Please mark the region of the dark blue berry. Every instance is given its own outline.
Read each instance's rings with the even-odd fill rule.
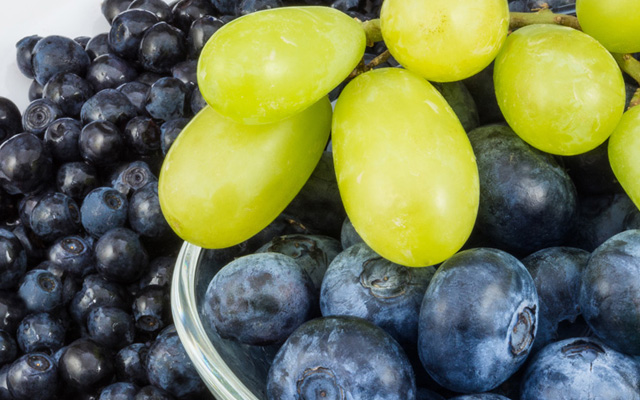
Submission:
[[[89,41],[85,47],[85,50],[89,56],[91,60],[95,60],[98,57],[102,55],[108,54],[110,50],[108,40],[108,33],[100,33],[89,40]]]
[[[203,383],[185,350],[183,345],[176,331],[167,331],[166,334],[160,334],[149,350],[146,361],[146,367],[148,376],[150,383],[164,390],[177,397],[191,396],[203,393],[205,388]]]
[[[7,379],[8,371],[12,364],[4,364],[0,369],[0,400],[12,400],[12,396],[8,388]]]
[[[146,371],[146,359],[150,345],[143,343],[134,343],[120,349],[114,358],[114,364],[118,380],[134,383],[139,386],[143,386],[149,384]]]
[[[166,2],[162,0],[135,0],[130,4],[129,9],[140,9],[152,12],[160,21],[171,22],[173,17],[170,6]]]
[[[160,128],[161,130],[161,146],[163,154],[166,155],[166,154],[173,143],[185,126],[188,124],[189,120],[188,118],[179,118],[175,119],[172,119],[163,123]]]
[[[279,8],[283,6],[282,0],[243,0],[238,4],[236,13],[240,15],[245,15],[257,12],[258,11],[268,9]],[[345,11],[344,9],[340,11]]]
[[[99,182],[97,170],[93,165],[83,162],[69,162],[61,165],[58,169],[56,180],[56,186],[59,191],[71,197],[77,201],[81,201],[89,192],[98,186]]]
[[[109,187],[100,187],[93,190],[85,197],[81,207],[81,218],[82,224],[87,232],[97,238],[101,236],[111,229],[124,226],[127,220],[127,216],[128,202],[126,197],[118,191]]]
[[[152,172],[147,164],[143,161],[135,161],[124,165],[111,179],[111,186],[125,195],[128,195],[134,191],[139,189],[151,182],[156,182],[157,178]]]
[[[94,261],[93,256],[93,252],[90,244],[86,239],[81,236],[75,235],[59,238],[48,250],[47,255],[50,262],[60,267],[65,271],[78,276],[82,275],[87,271]]]
[[[137,115],[136,109],[127,96],[115,89],[105,89],[100,91],[86,101],[81,110],[81,119],[84,124],[96,121],[107,121],[119,126],[123,126],[129,120]]]
[[[16,236],[12,232],[5,229],[0,229],[0,253],[3,257],[0,257],[0,289],[11,289],[18,285],[27,268],[27,260],[26,253],[22,245]],[[0,329],[4,329],[1,325]]]
[[[139,388],[135,385],[131,383],[127,382],[117,382],[103,388],[100,394],[99,400],[134,400]]]
[[[140,389],[136,396],[134,400],[173,400],[175,399],[172,395],[165,391],[153,385],[149,385]]]
[[[160,137],[161,133],[160,129],[153,119],[139,116],[131,119],[127,124],[124,130],[124,137],[125,141],[128,146],[128,149],[132,150],[134,154],[141,155],[150,155],[156,153],[160,148]]]
[[[34,269],[27,272],[22,279],[18,292],[19,297],[21,297],[29,312],[42,312],[51,311],[62,305],[62,286],[60,280],[49,271],[40,269]]]
[[[75,389],[87,391],[108,384],[111,380],[114,374],[112,358],[107,350],[90,339],[78,339],[67,346],[60,358],[58,365],[60,376],[64,383]]]
[[[290,336],[277,353],[269,371],[266,391],[269,399],[309,398],[313,399],[326,398],[338,399],[342,398],[391,400],[404,399],[414,399],[416,395],[416,385],[413,371],[405,353],[395,340],[383,330],[370,322],[356,317],[337,316],[318,318],[304,324]],[[371,353],[375,350],[375,356]]]
[[[44,257],[46,248],[46,243],[42,240],[28,227],[22,224],[18,224],[12,231],[22,245],[26,253],[28,265],[32,265],[34,262],[38,262]]]
[[[76,202],[71,197],[59,192],[46,193],[37,203],[30,214],[30,226],[33,232],[46,242],[51,242],[59,237],[73,234],[79,231],[81,227],[80,220],[80,210]]]
[[[81,45],[84,48],[86,48],[87,43],[88,43],[91,38],[92,37],[86,36],[79,36],[74,38],[74,41]]]
[[[117,55],[128,60],[136,60],[138,56],[138,50],[144,33],[152,26],[158,22],[158,18],[152,12],[140,9],[132,9],[121,12],[113,19],[108,36],[109,45],[112,51]]]
[[[26,353],[37,352],[44,352],[51,355],[64,346],[66,332],[65,327],[60,319],[47,312],[42,313],[30,314],[23,319],[18,327],[16,334],[18,344],[21,350]]]
[[[0,143],[1,143],[15,134],[22,132],[22,116],[17,106],[10,100],[4,97],[0,97]]]
[[[184,83],[191,89],[197,85],[197,60],[188,60],[175,64],[171,69],[171,73],[173,77],[179,79]]]
[[[163,75],[147,71],[145,71],[140,74],[136,80],[138,82],[143,83],[149,86],[149,87],[159,79],[163,77]]]
[[[115,88],[127,82],[134,80],[137,76],[137,72],[135,68],[123,59],[113,54],[104,54],[95,58],[89,67],[87,73],[86,78],[93,86],[96,91],[98,91],[109,88]]]
[[[0,330],[0,365],[2,365],[13,362],[16,358],[18,353],[18,346],[12,335],[8,332],[4,330]],[[0,400],[2,397],[0,394]]]
[[[84,102],[88,100],[94,93],[94,89],[88,81],[73,73],[64,73],[56,75],[49,80],[43,89],[43,98],[51,100],[60,110],[65,116],[78,117]]]
[[[28,105],[22,116],[22,123],[25,131],[39,135],[43,134],[50,124],[64,115],[61,110],[51,99],[41,98],[33,101]]]
[[[81,132],[79,140],[79,147],[80,153],[83,159],[97,166],[106,166],[115,164],[121,159],[124,146],[124,140],[119,128],[113,123],[108,121],[99,120],[91,122],[84,126]]]
[[[43,89],[43,85],[42,85],[35,80],[33,80],[29,88],[28,93],[28,97],[29,101],[32,101],[37,99],[42,98]]]
[[[84,278],[81,289],[75,295],[70,304],[69,309],[71,315],[75,321],[82,324],[86,321],[86,317],[93,308],[101,306],[111,306],[120,308],[125,310],[130,308],[130,301],[125,289],[117,283],[108,281],[97,274],[93,274]]]
[[[145,108],[149,114],[154,118],[166,121],[188,115],[188,107],[187,100],[189,93],[188,87],[181,80],[171,77],[166,77],[158,80],[151,86]]]
[[[148,272],[139,280],[139,287],[142,288],[153,285],[169,288],[171,284],[174,267],[176,261],[174,257],[161,256],[154,259],[150,262]]]
[[[82,128],[82,124],[78,120],[71,118],[60,118],[51,123],[46,130],[44,136],[44,144],[49,151],[56,162],[61,163],[77,161],[81,160],[81,157],[78,144]]]
[[[132,305],[133,315],[137,329],[146,336],[153,336],[161,330],[171,323],[170,301],[167,287],[152,285],[142,288],[135,297]]]
[[[340,235],[341,243],[344,249],[347,249],[352,246],[359,243],[364,243],[364,242],[357,232],[348,218],[345,218],[342,226]]]
[[[139,115],[145,115],[146,113],[145,107],[148,94],[150,86],[144,83],[136,81],[131,81],[133,82],[128,82],[118,87],[117,90],[124,94],[134,106],[136,110]]]
[[[34,74],[32,62],[33,50],[36,44],[41,38],[40,36],[36,35],[32,35],[23,38],[16,43],[16,57],[17,65],[19,69],[23,75],[30,79],[34,79]]]
[[[17,295],[15,292],[0,292],[0,329],[9,332],[14,332],[21,321],[27,313],[26,307],[21,299]]]
[[[146,251],[139,239],[138,234],[126,228],[116,228],[110,230],[100,237],[95,246],[96,268],[98,272],[106,278],[117,282],[130,283],[140,278],[146,270],[148,262],[148,257]]]
[[[57,374],[58,369],[52,357],[46,354],[37,352],[24,355],[12,363],[7,375],[7,384],[9,391],[15,400],[32,400],[34,399],[45,400],[54,399],[59,382]]]
[[[121,309],[114,307],[96,307],[88,314],[86,324],[88,333],[91,339],[103,346],[110,349],[119,349],[133,343],[134,339],[135,331],[133,316],[129,313]]]
[[[197,59],[206,43],[213,34],[224,25],[224,22],[214,16],[206,15],[194,21],[190,27],[187,38],[188,54],[190,58]],[[233,13],[232,9],[229,13]]]
[[[191,26],[194,21],[207,15],[215,15],[217,14],[210,0],[179,0],[174,6],[172,10],[174,20],[173,23],[184,32],[188,32]]]
[[[128,215],[129,224],[134,231],[145,237],[156,238],[161,238],[165,237],[172,232],[161,210],[158,192],[158,182],[151,182],[143,187],[136,190],[132,195],[129,202]]]
[[[128,8],[132,1],[133,0],[103,0],[101,4],[101,9],[102,13],[109,23],[112,23],[113,19],[119,14],[124,11]]]
[[[33,49],[32,62],[35,79],[43,86],[55,75],[61,73],[72,73],[83,77],[90,62],[90,59],[83,47],[72,39],[61,36],[47,36],[38,41]]]
[[[198,86],[195,86],[192,90],[189,97],[190,99],[190,104],[191,110],[194,115],[206,107],[208,104],[202,95],[201,91],[200,91]]]
[[[138,59],[142,66],[146,70],[158,73],[168,73],[174,65],[184,60],[187,54],[186,38],[182,31],[165,22],[159,22],[148,29],[145,33],[140,43]]]

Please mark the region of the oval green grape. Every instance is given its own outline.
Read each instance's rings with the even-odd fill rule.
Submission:
[[[261,11],[243,16],[229,23],[217,31],[206,44],[198,61],[197,76],[199,88],[206,102],[220,113],[237,121],[247,124],[259,124],[275,122],[293,115],[312,105],[343,81],[358,64],[364,53],[366,39],[364,31],[359,23],[347,15],[330,7],[309,6],[305,7],[288,7]]]
[[[640,157],[638,157],[638,149],[640,149],[640,106],[636,106],[625,112],[616,128],[609,139],[608,146],[608,153],[611,166],[615,176],[636,206],[640,209]]]
[[[258,125],[245,125],[224,117],[210,107],[204,107],[184,129],[171,147],[163,163],[159,179],[159,196],[161,209],[170,226],[182,239],[205,248],[225,248],[245,241],[260,231],[276,218],[302,188],[320,159],[329,137],[332,110],[327,96],[297,115],[277,123]]]
[[[611,54],[597,41],[584,33],[567,27],[550,25],[532,25],[519,29],[510,35],[496,59],[494,67],[494,83],[498,104],[508,124],[522,139],[534,147],[546,152],[559,155],[577,155],[593,149],[604,142],[615,128],[624,110],[625,100],[625,85],[620,69]]]
[[[432,81],[445,82],[462,80],[476,74],[489,65],[500,49],[507,36],[509,20],[508,0],[473,0],[472,2],[460,0],[385,0],[382,6],[380,16],[381,32],[390,52],[398,62],[408,69]]]
[[[583,31],[596,39],[610,51],[620,53],[631,53],[640,52],[640,1],[636,0],[576,0],[576,11],[578,20]]]
[[[453,111],[441,95],[428,81],[409,71],[395,68],[373,70],[359,76],[346,86],[336,103],[332,125],[332,142],[335,166],[339,189],[346,211],[353,225],[364,241],[377,253],[395,263],[413,267],[432,265],[443,261],[458,251],[468,238],[474,225],[479,203],[479,178],[474,154],[466,133]]]

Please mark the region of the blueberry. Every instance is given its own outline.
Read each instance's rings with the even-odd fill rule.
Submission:
[[[40,84],[35,80],[34,79],[30,85],[28,92],[28,97],[29,101],[32,101],[37,99],[42,98],[43,92],[43,85]]]
[[[32,62],[35,80],[43,86],[55,75],[61,73],[72,73],[83,77],[90,62],[90,58],[82,46],[73,40],[69,38],[61,36],[47,36],[38,41],[33,49]]]
[[[19,203],[18,196],[8,194],[7,192],[0,187],[0,224],[11,224],[19,221],[19,209],[18,207]]]
[[[282,7],[283,5],[282,0],[242,0],[237,7],[237,14],[241,15],[245,15],[257,12],[257,11]],[[334,4],[338,2],[340,6],[340,0],[337,0]],[[341,11],[347,11],[342,9]],[[351,0],[351,4],[353,1]]]
[[[424,294],[435,271],[434,267],[415,268],[405,267],[391,262],[378,255],[365,244],[357,244],[339,254],[329,266],[322,282],[322,289],[320,297],[320,305],[323,316],[338,315],[349,315],[366,319],[381,327],[402,345],[415,348],[418,336],[418,327],[420,308]]]
[[[211,15],[206,15],[195,20],[190,27],[187,38],[188,56],[194,60],[198,58],[204,46],[214,33],[224,25],[223,21]]]
[[[304,324],[295,331],[282,346],[276,355],[269,371],[267,383],[267,395],[269,399],[301,398],[360,399],[414,399],[416,395],[416,388],[414,375],[407,357],[396,341],[380,328],[367,321],[355,317],[338,316],[314,319]],[[375,357],[369,352],[362,349],[375,349]]]
[[[0,144],[12,136],[22,131],[22,116],[17,106],[10,100],[4,97],[0,97]]]
[[[157,387],[152,385],[148,385],[140,389],[136,396],[133,400],[174,400],[174,397],[167,392]]]
[[[533,346],[533,351],[537,351],[549,343],[558,340],[558,326],[562,321],[574,322],[580,313],[579,297],[582,275],[589,257],[589,253],[583,250],[569,247],[553,247],[538,251],[523,259],[522,262],[531,274],[535,284],[539,299],[539,321],[537,333]]]
[[[498,105],[495,93],[495,89],[493,80],[494,64],[491,64],[475,75],[464,80],[463,82],[473,97],[478,108],[478,113],[480,120],[480,126],[485,125],[504,122],[504,118]]]
[[[109,187],[100,187],[93,190],[85,197],[81,207],[81,220],[83,226],[88,233],[97,238],[101,236],[111,229],[124,226],[127,220],[127,216],[128,202],[126,197],[118,191]]]
[[[164,390],[177,397],[190,396],[196,395],[204,392],[205,388],[203,383],[191,361],[176,331],[167,331],[167,333],[159,335],[155,342],[150,348],[146,360],[146,367],[148,376],[150,383]]]
[[[86,78],[97,91],[109,88],[115,88],[123,84],[133,80],[137,77],[137,72],[135,68],[123,59],[113,54],[108,53],[103,55],[97,56],[90,65],[87,72]]]
[[[115,89],[103,89],[86,101],[82,107],[81,112],[81,121],[85,124],[95,121],[107,121],[119,126],[123,126],[129,120],[137,115],[136,107],[131,103],[126,95]]]
[[[27,313],[26,307],[21,299],[17,295],[15,292],[0,292],[0,329],[1,329],[7,332],[15,332],[16,329],[21,321]]]
[[[165,218],[160,207],[158,191],[158,182],[154,181],[147,184],[133,193],[130,200],[128,212],[128,219],[132,229],[142,236],[153,238],[163,238],[172,233],[172,231]]]
[[[150,262],[148,272],[139,280],[139,287],[142,288],[153,285],[169,288],[171,284],[173,272],[176,260],[174,257],[161,256],[154,259]]]
[[[18,294],[25,304],[29,312],[40,312],[51,311],[62,305],[62,285],[58,278],[48,271],[40,269],[34,269],[27,272],[22,279],[20,286],[18,290]]]
[[[22,116],[22,121],[24,130],[33,134],[42,135],[51,123],[53,123],[56,119],[61,118],[63,114],[59,107],[50,99],[42,98],[33,101],[28,105]]]
[[[61,236],[70,235],[77,232],[81,229],[80,218],[80,210],[75,201],[70,197],[62,193],[56,192],[52,192],[42,196],[31,212],[29,224],[34,233],[46,242],[51,242]]]
[[[179,118],[175,119],[172,119],[165,122],[160,126],[161,132],[161,146],[162,152],[165,156],[166,154],[173,143],[185,126],[188,124],[189,120],[188,118]]]
[[[149,345],[144,343],[134,343],[124,347],[118,351],[114,358],[114,364],[116,373],[118,380],[130,382],[139,386],[143,386],[149,383],[145,367],[147,354],[149,349]]]
[[[60,118],[51,123],[47,128],[44,134],[44,144],[52,156],[55,161],[60,163],[78,161],[81,159],[78,143],[82,128],[82,124],[78,120],[71,118]]]
[[[167,287],[152,285],[142,288],[136,296],[133,302],[132,307],[136,328],[145,336],[150,336],[154,335],[171,323],[171,316],[169,292]]]
[[[257,250],[256,253],[269,252],[280,253],[294,258],[302,267],[310,277],[319,295],[323,278],[328,267],[333,260],[342,250],[341,244],[335,239],[327,236],[319,235],[299,235],[293,234],[291,235],[277,236]]]
[[[87,100],[94,94],[94,89],[88,81],[73,73],[63,73],[56,75],[49,80],[43,89],[43,98],[51,100],[60,110],[63,115],[74,117],[79,117],[83,103]]]
[[[480,231],[503,249],[512,253],[525,255],[546,247],[561,245],[570,231],[577,215],[577,196],[575,187],[568,175],[558,164],[552,156],[531,147],[516,135],[508,126],[493,125],[476,129],[468,134],[477,159],[480,181],[480,203],[476,225]]]
[[[39,352],[44,352],[48,354],[52,354],[63,347],[66,333],[65,328],[61,320],[48,312],[42,312],[44,313],[30,314],[23,319],[18,327],[16,335],[18,344],[20,348],[24,353]]]
[[[108,166],[117,163],[122,157],[124,146],[124,140],[122,134],[118,128],[114,123],[106,121],[99,120],[91,122],[84,126],[81,132],[79,140],[79,148],[82,158],[86,161],[98,166]]]
[[[7,374],[7,384],[9,391],[15,400],[28,400],[37,399],[46,400],[54,398],[59,384],[57,373],[58,369],[53,359],[47,354],[34,352],[24,355],[12,363]]]
[[[17,65],[19,69],[23,75],[30,79],[34,79],[34,74],[32,62],[33,50],[36,44],[41,38],[40,36],[36,35],[32,35],[23,38],[16,43],[16,57]]]
[[[216,9],[221,14],[225,15],[230,16],[234,14],[236,10],[236,4],[235,0],[211,0],[211,2]],[[315,1],[314,5],[318,5],[319,3]],[[310,0],[313,1],[315,0]]]
[[[449,399],[452,400],[509,400],[508,398],[498,394],[490,393],[483,393],[481,394],[475,394],[459,396]]]
[[[61,165],[58,169],[56,180],[56,186],[59,192],[61,192],[80,202],[89,192],[98,186],[99,182],[98,174],[95,167],[91,164],[83,162],[69,162]]]
[[[637,333],[640,328],[640,246],[640,230],[628,230],[613,236],[600,246],[592,253],[582,277],[579,302],[584,318],[595,333],[606,344],[616,350],[631,355],[640,355],[640,339]]]
[[[69,310],[71,315],[76,322],[82,324],[86,321],[86,317],[93,308],[103,306],[108,306],[117,307],[126,310],[130,308],[130,301],[125,289],[117,283],[111,282],[96,274],[85,276],[81,289],[77,291],[69,306]]]
[[[113,19],[108,36],[109,45],[111,50],[117,55],[128,60],[136,60],[138,55],[138,50],[144,33],[152,26],[158,22],[158,18],[151,12],[140,9],[132,9],[121,12]]]
[[[158,80],[151,86],[145,107],[148,113],[154,118],[166,121],[187,116],[187,99],[189,91],[186,85],[178,79],[171,77],[166,77]]]
[[[87,316],[86,324],[89,337],[99,344],[107,348],[116,350],[133,343],[135,332],[134,321],[131,314],[121,309],[114,307],[96,307],[91,310]]]
[[[579,155],[562,157],[562,161],[579,192],[587,194],[605,194],[617,192],[621,192],[622,188],[614,175],[609,162],[608,151],[608,141],[606,141],[594,149]]]
[[[19,224],[11,231],[18,239],[26,253],[27,259],[27,265],[31,265],[36,262],[41,260],[44,257],[46,249],[46,244],[28,227],[22,224]]]
[[[159,22],[147,30],[142,38],[139,48],[138,59],[144,69],[149,71],[159,73],[168,73],[174,65],[184,60],[187,54],[186,38],[182,31],[165,22]]]
[[[457,253],[442,264],[432,279],[422,301],[420,312],[418,346],[420,358],[425,369],[436,382],[448,389],[464,393],[475,393],[487,391],[496,387],[514,373],[526,359],[534,340],[538,323],[538,301],[535,285],[529,273],[519,260],[505,252],[495,249],[477,248]]]
[[[109,353],[106,349],[89,339],[78,339],[68,345],[61,356],[58,365],[60,376],[63,382],[70,387],[80,390],[87,390],[102,386],[110,382],[114,374],[113,363]]]
[[[119,14],[124,11],[129,7],[133,0],[103,0],[101,4],[101,9],[102,13],[109,23],[111,24],[114,18]]]
[[[18,353],[18,346],[16,342],[10,333],[4,330],[0,330],[0,365],[2,365],[13,362],[16,358]],[[0,395],[0,399],[2,399],[2,395]]]
[[[91,266],[93,262],[93,252],[90,244],[86,239],[81,236],[75,235],[60,238],[54,242],[48,250],[48,260],[53,264],[59,266],[63,270],[77,276],[82,276]]]
[[[355,244],[364,243],[362,239],[356,231],[353,225],[349,219],[345,218],[342,226],[340,238],[341,239],[341,243],[344,249],[347,249]]]
[[[150,86],[158,80],[164,77],[164,76],[153,72],[145,71],[140,74],[136,80],[138,82],[143,83],[149,86]]]
[[[124,130],[124,138],[128,148],[138,155],[150,155],[156,153],[160,148],[160,138],[161,132],[159,126],[151,118],[138,116],[130,120],[127,124]]]
[[[149,92],[150,86],[144,83],[136,81],[132,81],[123,84],[116,89],[124,94],[135,108],[139,116],[140,115],[146,115],[146,111],[145,106],[147,97]]]
[[[617,352],[594,338],[572,338],[551,344],[540,351],[531,361],[522,380],[520,400],[558,399],[640,399],[640,377],[636,360]]]
[[[131,383],[127,382],[117,382],[107,386],[101,390],[99,400],[134,400],[139,388],[135,385]]]
[[[146,251],[139,239],[138,234],[126,228],[115,228],[108,231],[99,238],[95,246],[96,268],[98,272],[106,278],[117,282],[130,283],[135,281],[143,275],[148,265],[148,257]]]
[[[129,5],[128,9],[140,9],[152,12],[161,21],[170,22],[173,18],[170,6],[162,0],[135,0]]]
[[[85,50],[89,56],[92,61],[98,57],[102,55],[109,54],[110,49],[109,48],[108,37],[108,33],[100,33],[90,39],[85,48]]]
[[[10,289],[16,287],[26,270],[27,266],[27,260],[26,253],[22,245],[16,236],[12,232],[5,229],[0,229],[0,253],[2,256],[0,259],[0,289]],[[0,323],[0,329],[4,329],[4,327]],[[0,310],[3,308],[0,305]]]
[[[310,277],[293,258],[277,253],[257,253],[235,259],[220,270],[209,283],[205,296],[203,313],[212,323],[221,337],[235,339],[243,343],[263,345],[281,343],[300,325],[314,316],[318,306],[316,290]]]
[[[174,24],[184,32],[188,32],[190,27],[194,21],[207,15],[216,15],[216,11],[212,5],[210,0],[179,0],[174,6],[172,10],[174,21],[173,19]]]
[[[0,400],[12,400],[12,396],[8,388],[7,379],[8,371],[12,364],[4,364],[0,369]]]
[[[184,83],[191,89],[197,85],[197,60],[188,60],[177,63],[171,67],[171,72],[172,76],[180,80]]]
[[[196,114],[203,109],[208,106],[208,104],[202,95],[201,91],[200,91],[198,86],[192,87],[189,97],[189,106],[190,104],[192,114]]]
[[[112,187],[126,195],[147,185],[148,183],[157,181],[157,179],[148,166],[144,161],[135,161],[130,163],[123,165],[121,169],[112,177],[111,182]]]
[[[0,185],[10,194],[25,194],[33,192],[39,189],[43,184],[49,180],[51,176],[52,164],[51,156],[40,139],[32,133],[20,133],[13,136],[0,145]]]

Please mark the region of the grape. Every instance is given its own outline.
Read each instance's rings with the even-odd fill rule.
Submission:
[[[266,10],[246,15],[229,23],[217,31],[204,47],[198,65],[198,84],[204,98],[216,111],[239,122],[250,124],[260,124],[278,121],[300,112],[316,102],[346,78],[363,56],[365,45],[365,34],[359,23],[340,11],[327,7],[308,6]]]
[[[610,163],[615,176],[636,206],[640,208],[640,165],[640,160],[637,156],[637,149],[640,148],[640,106],[636,106],[628,110],[622,117],[618,125],[609,140],[608,151]]]
[[[380,18],[382,36],[390,52],[398,62],[408,69],[421,75],[429,80],[443,82],[461,80],[476,74],[489,65],[495,57],[507,36],[509,21],[508,4],[506,0],[476,0],[472,1],[454,0],[386,0],[382,6]]]
[[[159,179],[159,196],[161,208],[166,219],[175,232],[185,240],[204,248],[225,248],[242,242],[253,236],[274,220],[304,185],[320,158],[328,139],[331,120],[331,106],[327,96],[297,115],[277,123],[258,125],[244,125],[224,117],[210,107],[205,107],[184,129],[170,148],[162,167]]]
[[[451,108],[437,90],[427,81],[410,71],[394,68],[381,68],[360,75],[346,86],[336,103],[332,128],[332,141],[336,173],[340,192],[347,214],[356,230],[370,247],[383,257],[395,263],[407,266],[424,266],[436,264],[451,256],[464,244],[473,227],[479,205],[479,179],[473,151],[463,128]]]
[[[612,56],[596,40],[581,32],[567,27],[550,25],[532,25],[519,29],[510,35],[496,59],[494,70],[494,79],[497,101],[507,122],[520,137],[534,147],[546,152],[559,155],[572,155],[584,153],[595,148],[606,140],[617,124],[624,110],[625,88],[621,72]]]
[[[599,41],[611,52],[624,53],[640,52],[640,2],[636,0],[577,0],[576,5],[576,11],[579,22],[584,32],[592,36]]]

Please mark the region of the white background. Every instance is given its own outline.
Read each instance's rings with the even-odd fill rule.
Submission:
[[[0,0],[2,7],[0,14],[0,96],[11,99],[17,105],[21,112],[25,110],[29,102],[28,97],[28,89],[32,81],[21,74],[17,66],[15,44],[24,37],[36,34],[40,36],[59,35],[74,38],[80,36],[87,36],[92,37],[99,33],[108,32],[110,26],[101,11],[101,0]]]

